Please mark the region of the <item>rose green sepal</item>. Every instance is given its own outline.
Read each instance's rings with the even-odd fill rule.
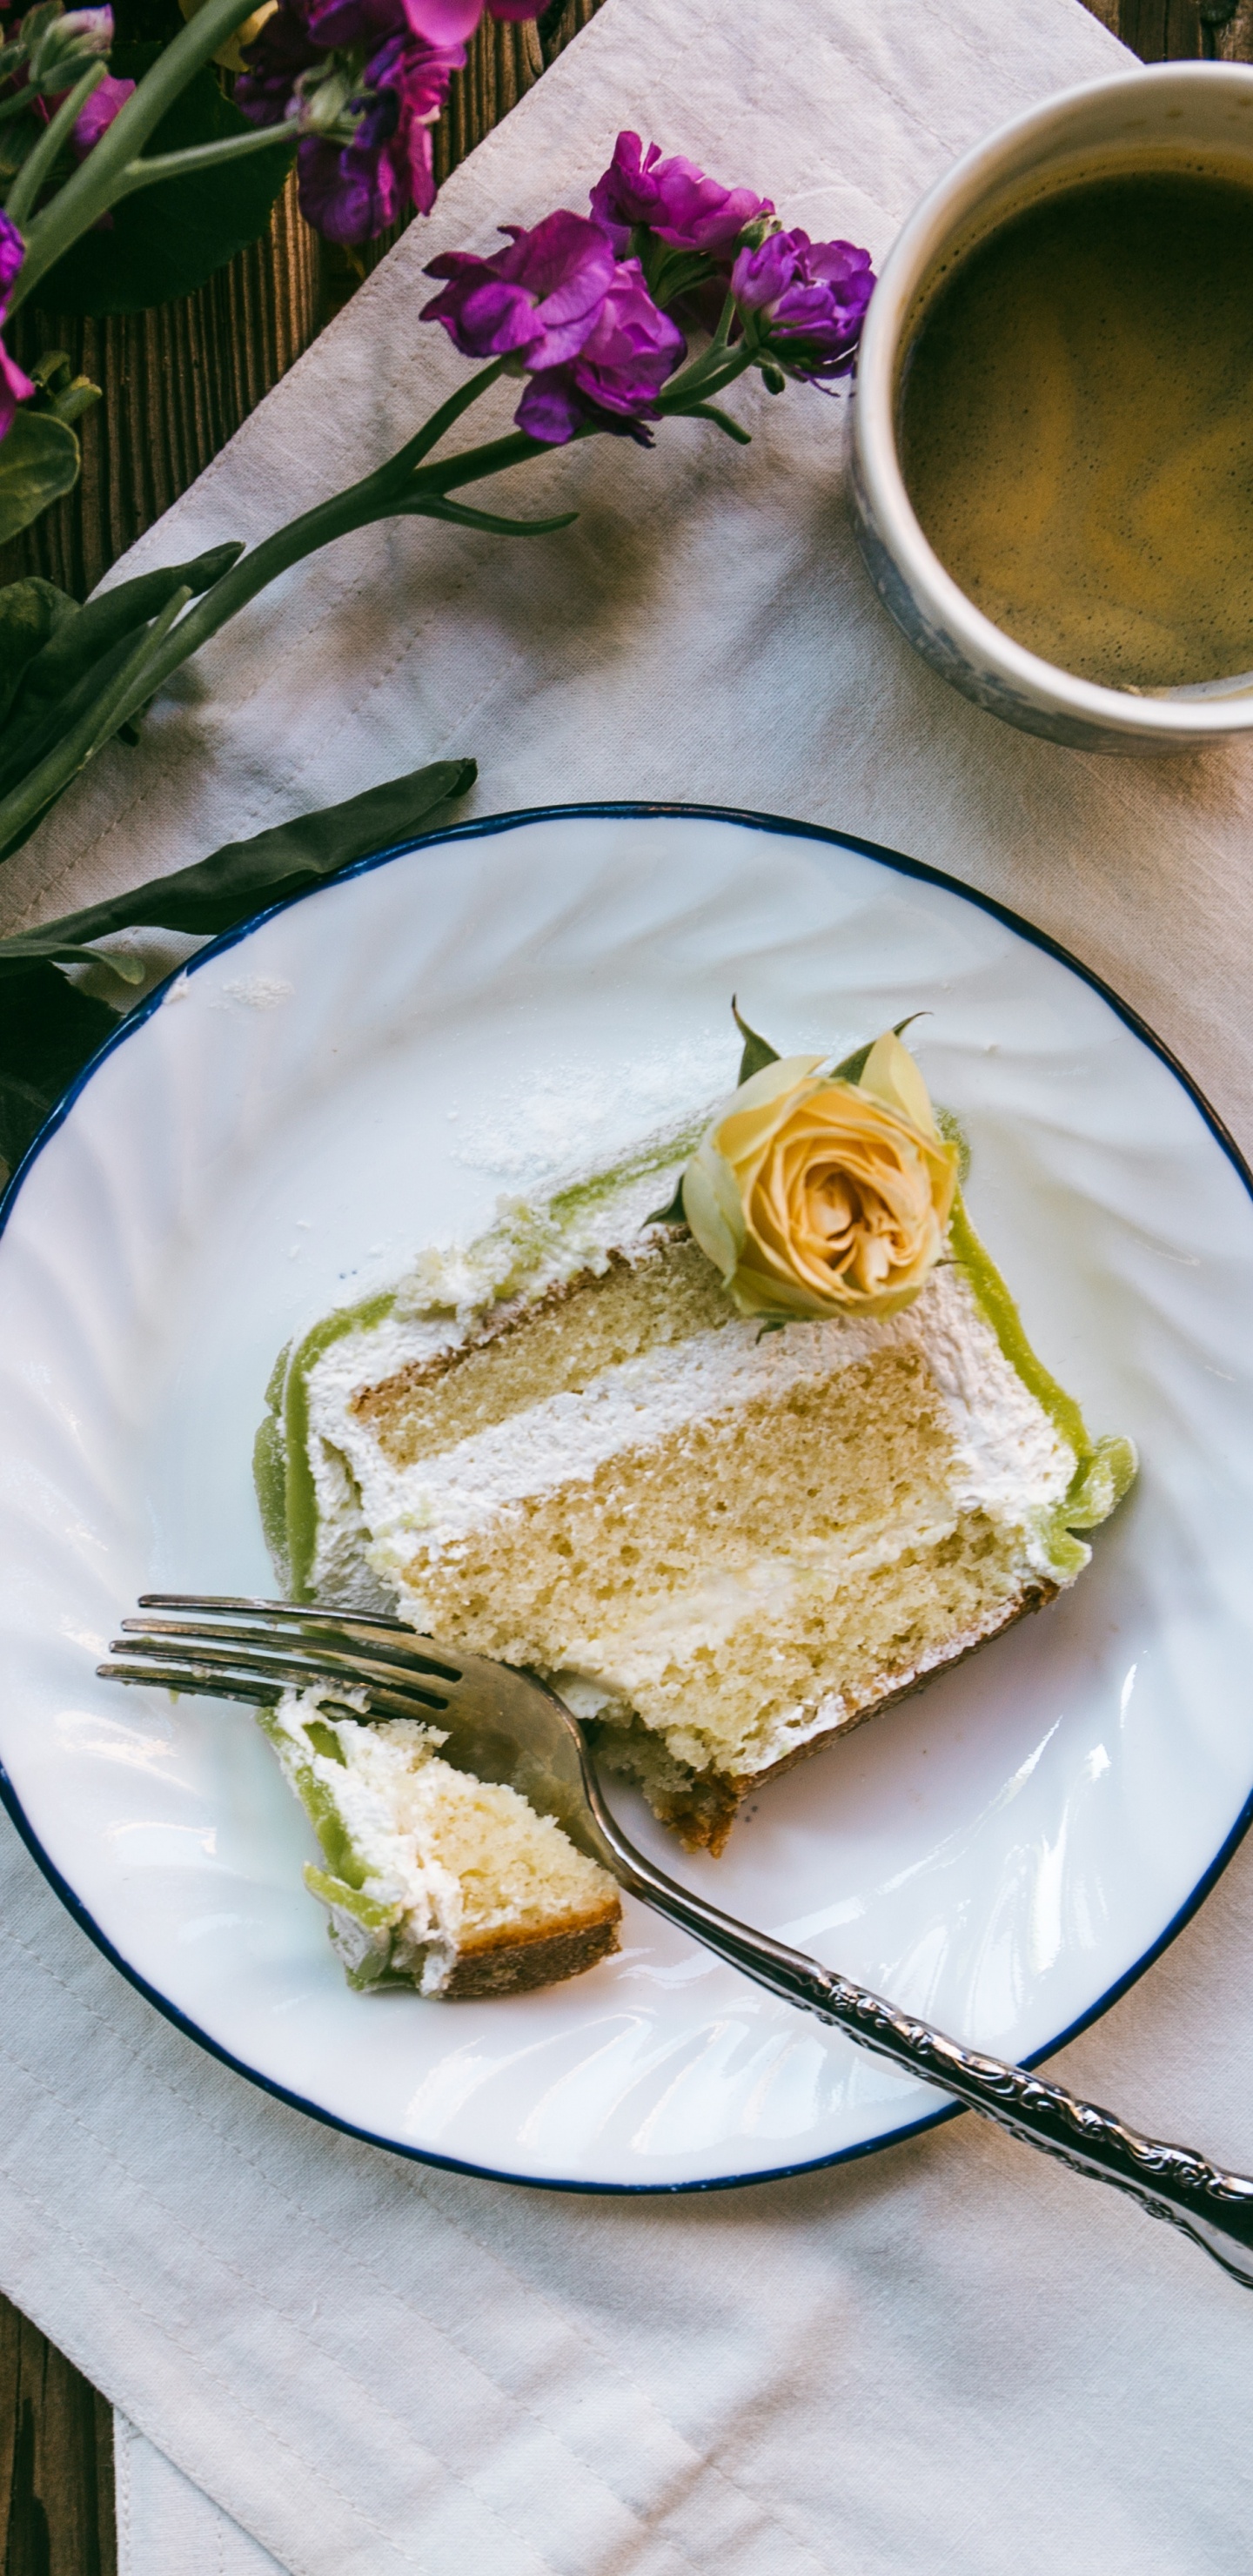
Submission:
[[[674,1195],[666,1208],[652,1212],[644,1221],[646,1225],[663,1224],[685,1228],[687,1224],[683,1193],[684,1176],[681,1174],[675,1188]]]
[[[745,1021],[739,1011],[737,997],[733,995],[731,1008],[734,1021],[744,1041],[739,1076],[741,1086],[755,1074],[778,1059],[778,1051]]]

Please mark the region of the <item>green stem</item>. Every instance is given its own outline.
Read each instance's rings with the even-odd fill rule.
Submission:
[[[102,59],[91,64],[74,87],[70,90],[23,162],[12,184],[5,202],[5,210],[13,224],[21,228],[62,148],[68,141],[82,106],[106,76],[107,65]]]
[[[660,398],[660,409],[666,417],[681,414],[694,401],[707,401],[730,385],[754,363],[754,353],[741,346],[729,355],[726,349],[712,345],[701,356],[670,381]]]
[[[506,362],[501,358],[492,362],[459,388],[431,417],[419,432],[399,450],[385,471],[399,479],[418,466],[469,407],[499,379]]]
[[[301,129],[299,120],[292,118],[276,126],[251,128],[247,133],[228,136],[211,143],[135,160],[124,170],[111,198],[113,203],[139,189],[166,179],[199,173],[257,152],[298,140]]]
[[[534,457],[554,454],[553,448],[546,443],[534,440],[525,433],[515,431],[456,456],[441,465],[428,466],[408,489],[428,490],[439,495],[505,470]],[[590,425],[585,425],[574,434],[579,439],[593,434]]]
[[[204,0],[204,4],[166,47],[79,168],[33,222],[28,233],[25,257],[10,298],[10,312],[15,311],[44,273],[113,203],[121,176],[128,169],[179,93],[250,13],[256,0]]]

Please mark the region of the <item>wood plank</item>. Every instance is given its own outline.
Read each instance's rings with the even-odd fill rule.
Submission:
[[[116,2553],[111,2409],[64,2357],[8,2301],[0,2298],[0,2530],[4,2536],[3,2576],[116,2576]]]

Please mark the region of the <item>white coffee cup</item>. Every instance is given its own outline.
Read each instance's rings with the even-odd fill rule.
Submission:
[[[1194,686],[1152,691],[1123,690],[1087,681],[1031,653],[977,609],[933,553],[908,498],[896,440],[901,372],[929,281],[949,254],[983,238],[1025,202],[1083,175],[1112,175],[1187,153],[1201,153],[1227,169],[1245,162],[1253,185],[1253,66],[1188,62],[1155,65],[1069,91],[1004,126],[966,155],[919,203],[892,247],[875,290],[860,344],[853,414],[853,489],[861,550],[882,600],[914,646],[943,676],[975,702],[1021,728],[1079,748],[1123,752],[1178,751],[1253,729],[1253,670]]]

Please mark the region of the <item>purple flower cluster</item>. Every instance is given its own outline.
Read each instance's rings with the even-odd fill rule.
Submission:
[[[430,132],[445,103],[451,74],[464,65],[466,43],[483,16],[484,0],[283,0],[246,53],[247,68],[236,84],[236,104],[260,126],[298,117],[304,128],[297,153],[300,203],[307,220],[330,239],[347,244],[364,242],[392,225],[407,204],[427,213],[436,198]],[[492,16],[514,19],[537,16],[543,0],[486,0]]]
[[[847,242],[813,244],[803,231],[781,231],[771,202],[747,188],[727,188],[678,155],[664,159],[659,146],[622,132],[609,168],[591,191],[591,220],[561,209],[529,231],[507,225],[508,248],[487,257],[446,252],[431,263],[426,274],[446,282],[422,315],[442,324],[464,356],[498,361],[528,379],[514,418],[536,440],[560,445],[585,427],[616,430],[651,444],[646,422],[661,416],[660,391],[687,355],[686,339],[664,305],[713,290],[715,314],[730,292],[735,304],[709,362],[698,362],[684,383],[690,404],[703,402],[715,376],[727,383],[749,363],[821,383],[848,371],[874,280],[868,253]]]
[[[30,397],[35,391],[34,384],[15,363],[0,340],[0,440],[5,437],[12,425],[18,403]],[[0,325],[7,316],[11,289],[24,256],[24,242],[21,234],[8,217],[0,211]]]
[[[815,244],[802,229],[769,233],[758,246],[742,249],[731,271],[731,288],[741,314],[748,316],[763,356],[804,381],[823,383],[849,373],[853,364],[859,333],[875,281],[868,252],[844,240]]]
[[[427,274],[449,281],[424,309],[423,317],[440,321],[463,354],[484,359],[498,356],[529,380],[515,415],[518,426],[543,443],[564,444],[584,423],[627,432],[648,443],[642,421],[655,415],[659,389],[686,353],[683,335],[651,300],[637,258],[621,261],[598,224],[561,209],[530,231],[504,226],[510,247],[485,259],[462,253],[446,253],[431,263]]]

